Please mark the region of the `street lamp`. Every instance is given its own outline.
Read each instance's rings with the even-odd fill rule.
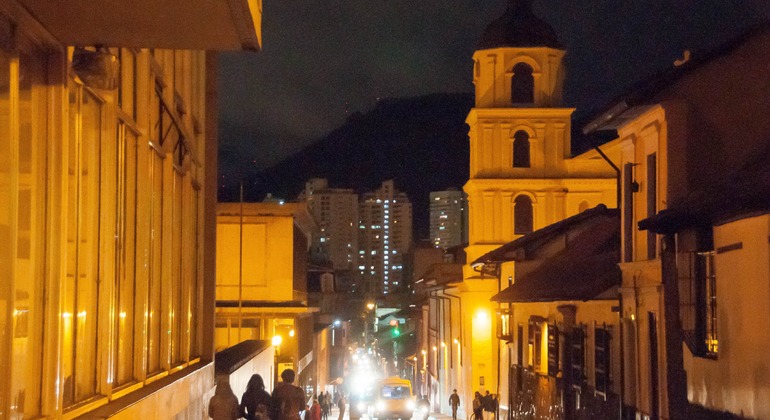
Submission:
[[[273,377],[274,383],[277,383],[279,374],[278,369],[278,359],[280,351],[280,345],[282,342],[282,337],[279,335],[274,335],[272,338],[272,344],[274,348],[274,373]]]

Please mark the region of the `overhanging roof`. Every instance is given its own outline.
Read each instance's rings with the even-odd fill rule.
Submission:
[[[756,161],[726,177],[723,182],[693,191],[682,200],[653,216],[640,221],[638,225],[640,230],[649,230],[656,233],[665,234],[671,234],[690,227],[716,225],[743,217],[770,212],[770,152],[763,156],[759,156]]]
[[[474,261],[471,265],[484,264],[494,264],[517,260],[526,255],[519,250],[535,248],[554,237],[562,234],[567,231],[584,222],[602,218],[609,218],[616,221],[619,214],[617,209],[608,209],[605,205],[601,204],[593,208],[584,211],[578,214],[525,235],[513,241],[503,245],[483,255]]]
[[[36,18],[52,35],[65,45],[80,46],[95,46],[210,50],[259,50],[261,46],[261,26],[262,0],[134,0],[130,1],[110,0],[103,1],[81,0],[54,1],[48,0],[11,0],[18,2]]]
[[[580,233],[561,251],[546,260],[530,273],[517,277],[514,284],[491,298],[492,301],[503,302],[521,302],[564,301],[575,300],[586,301],[595,298],[611,288],[621,284],[621,272],[618,266],[620,250],[620,232],[617,214],[615,217],[605,218],[602,223]]]

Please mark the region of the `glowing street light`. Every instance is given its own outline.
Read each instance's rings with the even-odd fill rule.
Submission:
[[[280,346],[280,345],[282,342],[282,338],[280,335],[276,335],[272,337],[272,345],[276,347]]]

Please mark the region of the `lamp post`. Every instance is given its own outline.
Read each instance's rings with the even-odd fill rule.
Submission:
[[[279,373],[278,370],[278,360],[280,352],[280,345],[282,342],[282,337],[279,335],[274,335],[272,338],[272,344],[274,348],[274,373],[273,377],[274,381],[274,384],[278,382]]]

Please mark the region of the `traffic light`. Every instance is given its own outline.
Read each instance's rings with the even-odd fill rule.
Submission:
[[[399,328],[400,327],[397,326],[393,327],[392,332],[393,337],[398,337],[400,334]]]

